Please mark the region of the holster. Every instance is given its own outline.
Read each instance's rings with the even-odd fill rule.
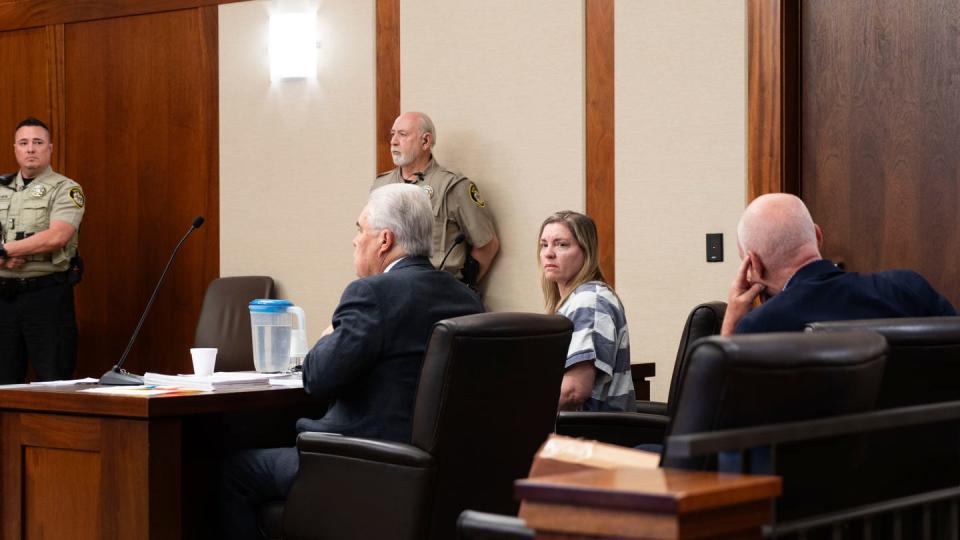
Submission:
[[[67,283],[73,287],[81,282],[85,269],[83,260],[78,254],[70,259],[70,266],[67,271]]]
[[[476,290],[480,268],[477,260],[473,258],[471,254],[472,247],[468,243],[465,247],[465,255],[464,264],[461,270],[461,281],[467,285],[472,289]]]

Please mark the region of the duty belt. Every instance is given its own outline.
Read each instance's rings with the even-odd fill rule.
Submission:
[[[9,297],[21,292],[47,288],[59,284],[64,284],[68,282],[67,272],[60,272],[42,276],[27,278],[0,278],[0,297]]]

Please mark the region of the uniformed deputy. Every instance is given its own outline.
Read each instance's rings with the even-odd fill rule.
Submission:
[[[435,128],[432,121],[425,113],[407,111],[396,119],[391,130],[391,150],[393,161],[397,168],[381,174],[375,179],[371,190],[390,183],[406,182],[419,184],[428,193],[434,213],[434,230],[431,260],[435,267],[439,265],[461,231],[465,236],[466,242],[454,248],[444,264],[444,269],[456,275],[473,287],[487,272],[500,247],[490,212],[475,183],[458,173],[444,168],[432,157],[432,149],[436,142]]]
[[[79,184],[53,171],[50,166],[52,151],[50,132],[44,122],[30,117],[16,127],[14,141],[15,156],[20,168],[19,172],[0,178],[0,327],[0,384],[16,383],[24,381],[28,357],[39,381],[71,378],[75,366],[77,334],[72,287],[79,279],[80,268],[77,261],[78,231],[84,213],[85,197]]]

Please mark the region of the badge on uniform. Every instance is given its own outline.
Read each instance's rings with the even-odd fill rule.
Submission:
[[[422,187],[430,199],[432,199],[434,194],[434,190],[432,186],[428,185],[423,185]]]
[[[42,185],[34,185],[31,191],[31,196],[38,198],[43,197],[46,192],[46,186]]]
[[[479,190],[475,184],[472,181],[469,188],[469,195],[474,204],[480,208],[484,208],[486,204],[480,197]]]
[[[82,191],[79,187],[72,187],[69,192],[69,197],[78,208],[84,208],[85,202],[85,197]]]

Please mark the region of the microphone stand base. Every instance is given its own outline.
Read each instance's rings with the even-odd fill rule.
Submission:
[[[99,385],[112,386],[128,385],[126,386],[140,385],[144,384],[142,377],[115,367],[103,374],[103,375],[99,380]]]

